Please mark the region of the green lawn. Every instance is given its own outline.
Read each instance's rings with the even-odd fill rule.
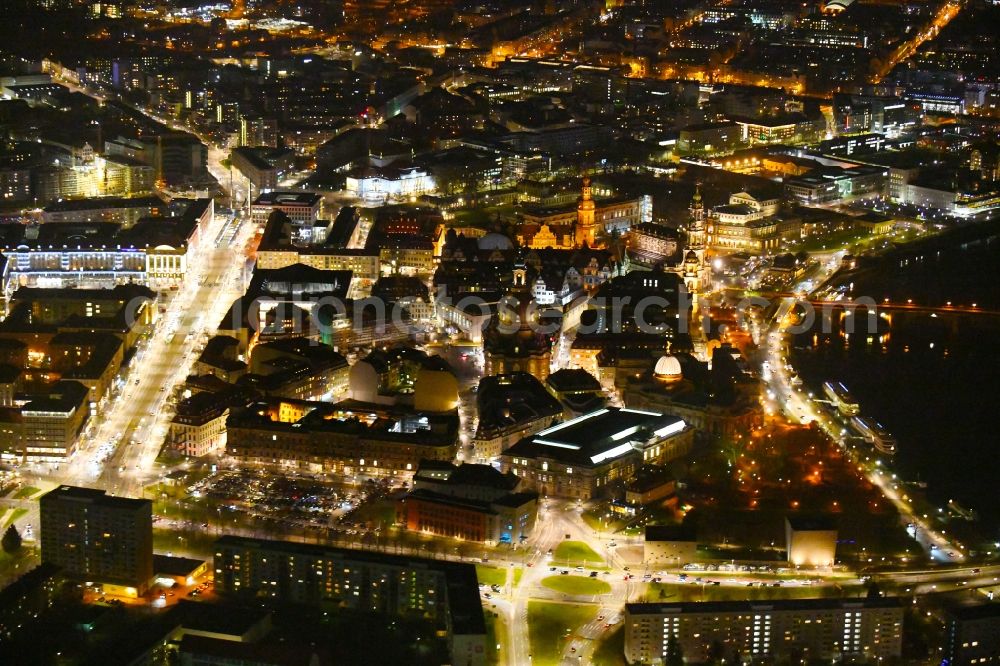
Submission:
[[[23,508],[17,508],[12,512],[3,526],[5,530],[6,527],[22,517],[29,512],[28,510]]]
[[[546,666],[559,664],[567,637],[573,633],[577,628],[593,619],[599,607],[591,604],[562,604],[533,601],[528,603],[528,616],[529,638],[533,666]]]
[[[625,666],[624,651],[624,629],[623,625],[619,624],[608,637],[601,641],[593,655],[593,663],[598,666]]]
[[[611,591],[611,586],[607,583],[599,579],[582,576],[568,575],[557,575],[544,578],[541,582],[542,585],[550,589],[567,594],[582,595],[590,595],[605,594]]]
[[[499,617],[494,613],[489,611],[484,611],[484,615],[486,627],[486,663],[491,665],[500,663],[500,652],[496,646],[503,643],[502,637],[505,635],[505,626],[503,618]]]
[[[564,541],[555,549],[553,557],[553,562],[560,562],[575,565],[596,565],[604,566],[604,559],[599,555],[585,543],[580,541]]]
[[[514,569],[513,576],[513,587],[517,587],[519,584],[523,574],[523,568],[518,567]]]
[[[500,568],[480,565],[476,565],[477,578],[480,584],[504,586],[506,580],[506,570]]]
[[[27,499],[42,491],[39,488],[31,486],[26,486],[17,491],[13,497],[13,499]]]

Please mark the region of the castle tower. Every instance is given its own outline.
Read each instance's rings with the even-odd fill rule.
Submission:
[[[581,247],[585,244],[592,249],[595,245],[596,239],[596,217],[595,204],[592,198],[592,191],[589,177],[584,177],[582,185],[582,191],[577,210],[577,222],[574,235],[575,247]]]

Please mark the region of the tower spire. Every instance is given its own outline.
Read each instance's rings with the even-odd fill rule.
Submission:
[[[596,207],[592,197],[592,191],[590,178],[585,176],[582,182],[581,196],[578,204],[577,215],[577,222],[574,235],[575,246],[579,248],[585,246],[591,248],[595,247],[596,235]]]

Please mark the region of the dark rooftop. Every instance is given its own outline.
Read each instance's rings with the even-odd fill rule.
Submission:
[[[798,531],[833,531],[837,530],[836,520],[832,516],[826,515],[814,515],[797,514],[786,516],[786,520],[792,529]]]
[[[758,601],[734,601],[655,603],[626,603],[626,611],[632,615],[656,615],[670,613],[678,614],[783,611],[834,609],[889,608],[902,608],[902,602],[897,597],[880,597],[874,598],[814,599],[801,599]]]

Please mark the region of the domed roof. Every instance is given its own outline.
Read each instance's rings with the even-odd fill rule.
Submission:
[[[508,250],[514,248],[510,239],[502,234],[495,232],[490,232],[478,239],[477,243],[479,249],[488,250]]]
[[[667,379],[669,378],[678,379],[682,377],[683,373],[680,363],[675,356],[669,354],[659,357],[656,363],[654,370],[654,375],[659,378]]]

